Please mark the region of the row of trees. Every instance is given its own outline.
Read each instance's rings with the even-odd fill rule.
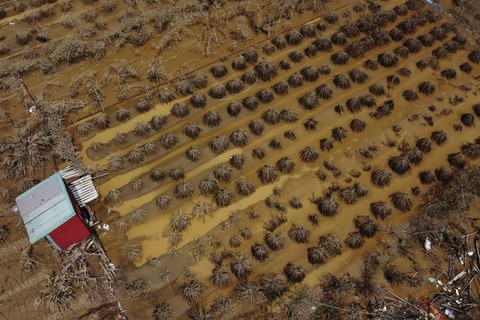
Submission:
[[[189,313],[198,316],[198,312],[215,314],[232,311],[237,304],[258,305],[263,301],[271,303],[286,293],[290,285],[301,282],[305,278],[306,268],[293,263],[287,263],[283,270],[283,276],[272,274],[260,275],[255,281],[248,278],[253,271],[250,259],[244,255],[228,254],[224,252],[221,259],[215,261],[216,266],[213,270],[210,279],[215,286],[222,288],[232,285],[231,273],[240,280],[239,284],[234,285],[230,296],[221,296],[215,299],[209,309],[197,305],[204,291],[204,285],[195,279],[184,282],[179,289],[180,295],[193,306]],[[349,296],[356,292],[375,304],[382,304],[381,293],[384,289],[374,278],[375,273],[381,272],[386,281],[394,286],[408,285],[413,288],[422,287],[424,282],[418,275],[421,270],[415,261],[410,266],[401,268],[390,256],[374,252],[365,254],[361,275],[357,278],[346,275],[340,276],[326,274],[319,285],[322,289],[320,310],[312,309],[314,313],[321,312],[324,317],[334,318],[352,311],[342,297]],[[454,212],[465,214],[471,199],[478,194],[477,179],[478,167],[473,167],[458,172],[445,188],[441,183],[430,191],[434,197],[441,197],[433,202],[429,201],[420,207],[420,216],[415,218],[407,225],[424,229],[423,219],[428,216],[429,222],[433,218],[434,223],[428,230],[435,232],[437,225]],[[342,253],[342,245],[332,234],[320,237],[318,245],[307,249],[308,261],[313,265],[323,264],[329,255],[335,256]],[[350,233],[345,242],[348,247],[355,248],[363,244],[363,237],[373,237],[378,229],[377,224],[367,216],[357,216],[353,221],[358,231]],[[265,261],[269,252],[271,233],[266,233],[265,238],[268,248],[257,242],[252,245],[252,256],[259,261]],[[167,301],[157,305],[154,312],[154,319],[168,313],[170,316],[173,310]],[[305,233],[301,226],[293,225],[288,236],[303,242]],[[455,197],[446,199],[442,194],[447,190],[452,190],[449,195],[457,192],[456,188],[462,188],[463,194],[457,193]],[[427,235],[416,232],[419,246],[427,236],[437,239],[434,235]],[[297,306],[293,309],[286,309],[295,315],[301,307],[302,299],[296,301]],[[395,308],[393,303],[386,313],[393,315],[400,311]],[[446,201],[450,203],[441,212],[437,203]],[[357,305],[355,315],[364,310],[365,306]],[[381,315],[383,311],[378,307],[369,311]],[[317,306],[316,299],[306,301]],[[225,263],[229,264],[229,269]]]

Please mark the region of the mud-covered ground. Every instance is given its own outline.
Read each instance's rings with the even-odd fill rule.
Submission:
[[[308,319],[316,313],[328,318],[361,319],[367,307],[377,318],[399,316],[392,309],[383,315],[380,300],[389,292],[412,300],[432,293],[427,279],[447,270],[453,253],[442,250],[445,239],[437,239],[443,222],[458,238],[478,231],[474,219],[478,216],[477,183],[464,190],[474,205],[463,207],[459,215],[434,216],[430,225],[422,219],[433,193],[456,188],[466,179],[478,177],[480,106],[477,101],[480,53],[474,36],[443,10],[459,10],[444,2],[441,12],[421,1],[389,1],[214,2],[169,4],[152,1],[72,1],[70,10],[63,0],[19,13],[6,4],[7,17],[1,20],[2,43],[10,50],[2,55],[2,137],[26,130],[51,133],[53,157],[43,160],[44,169],[18,176],[9,161],[2,161],[10,193],[16,194],[30,184],[14,184],[15,179],[42,179],[64,160],[82,160],[94,174],[102,199],[93,205],[97,218],[110,226],[109,230],[96,229],[118,272],[113,291],[130,319],[205,318],[207,313],[213,319],[269,317]],[[12,297],[20,295],[12,283],[24,273],[5,274],[5,281],[13,285],[2,296],[9,297],[2,312],[7,318],[30,319],[29,311],[42,318],[52,311],[33,311],[34,285],[43,288],[50,271],[61,267],[43,263],[51,254],[40,241],[32,252],[40,261],[34,271],[36,282],[20,292],[27,298],[23,306],[15,306]],[[113,297],[78,297],[69,319],[99,305],[112,306]],[[63,117],[61,123],[72,136],[78,155],[68,148],[56,148],[58,122],[42,121],[41,116]],[[25,235],[12,231],[23,227],[7,213],[2,216],[14,242],[5,253],[27,249]],[[311,305],[298,298],[304,284],[316,289],[321,282],[322,293],[310,291]],[[356,279],[363,279],[368,268],[373,289],[366,292]],[[424,252],[423,241],[434,233],[434,252]],[[322,301],[340,313],[327,313],[317,302]],[[3,156],[18,156],[10,148],[4,148]],[[18,262],[18,257],[10,256],[5,268]],[[31,40],[24,42],[20,30],[27,30]],[[470,221],[460,229],[457,223],[460,218]],[[63,106],[77,106],[62,114]],[[328,293],[338,283],[336,296]],[[285,312],[293,304],[297,313]],[[454,271],[463,267],[454,261]],[[78,51],[70,51],[73,40]],[[34,105],[36,113],[25,110]],[[297,311],[314,306],[309,312]]]

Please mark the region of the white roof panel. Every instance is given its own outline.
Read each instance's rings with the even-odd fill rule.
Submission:
[[[99,197],[99,195],[93,183],[92,178],[89,174],[77,180],[72,182],[69,186],[69,188],[76,200],[80,207],[84,207],[87,203]]]
[[[63,180],[61,174],[58,172],[43,181],[25,192],[16,198],[16,202],[26,229],[31,244],[42,238],[74,216],[75,212]]]

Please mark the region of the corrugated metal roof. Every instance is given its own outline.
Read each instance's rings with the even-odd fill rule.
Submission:
[[[25,192],[15,199],[23,221],[31,244],[42,238],[74,216],[75,212],[63,180],[61,174],[58,172],[43,181]]]
[[[72,245],[84,239],[90,235],[90,231],[89,230],[81,218],[77,215],[76,215],[60,226],[48,234],[50,238],[61,250],[65,250]]]
[[[63,169],[59,170],[60,173],[63,179],[69,179],[78,177],[84,174],[85,173],[81,171],[73,168],[70,166],[68,166]]]
[[[69,188],[76,200],[80,207],[84,207],[89,202],[100,197],[93,183],[92,178],[89,174],[79,179],[72,182],[69,186]]]

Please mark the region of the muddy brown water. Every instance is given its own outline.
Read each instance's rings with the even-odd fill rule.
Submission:
[[[423,192],[427,188],[420,185],[417,175],[420,171],[449,165],[445,157],[450,153],[457,152],[463,143],[472,142],[479,136],[478,125],[470,128],[464,126],[462,132],[456,132],[451,125],[458,124],[461,113],[472,112],[471,105],[477,102],[478,81],[458,70],[458,66],[467,60],[467,51],[461,51],[447,60],[440,60],[440,70],[450,67],[457,69],[457,78],[447,82],[441,79],[439,72],[428,68],[422,72],[415,67],[415,61],[431,56],[431,51],[447,39],[406,58],[401,58],[397,67],[373,71],[366,70],[370,78],[363,84],[353,84],[349,90],[336,89],[331,81],[336,74],[345,74],[368,58],[375,59],[380,52],[392,52],[401,42],[370,51],[364,58],[352,59],[344,66],[333,65],[330,60],[331,53],[340,50],[342,46],[334,46],[334,51],[293,63],[288,71],[279,70],[279,75],[269,82],[258,81],[240,94],[217,100],[207,97],[207,108],[201,110],[191,109],[191,114],[184,119],[170,118],[166,128],[145,138],[131,137],[127,145],[117,148],[109,144],[118,132],[131,132],[138,122],[148,122],[153,115],[168,114],[175,103],[188,101],[189,97],[179,98],[168,104],[158,104],[151,111],[139,115],[132,112],[133,118],[125,123],[112,122],[112,127],[76,141],[83,158],[92,166],[105,166],[111,154],[127,155],[130,150],[149,141],[156,142],[164,133],[173,132],[179,136],[179,144],[170,151],[162,150],[158,156],[150,158],[138,165],[128,165],[125,169],[99,180],[98,189],[103,197],[114,187],[122,188],[126,199],[121,205],[111,208],[121,217],[127,216],[132,207],[143,207],[147,212],[147,222],[130,227],[125,238],[109,235],[114,229],[102,235],[107,250],[119,265],[123,265],[122,251],[126,244],[141,243],[143,250],[142,257],[135,267],[127,266],[129,280],[138,275],[149,278],[156,301],[168,300],[175,308],[175,317],[183,317],[188,306],[178,294],[178,286],[185,278],[181,272],[188,265],[205,287],[202,303],[208,304],[219,293],[229,294],[232,286],[220,291],[211,285],[209,278],[213,266],[207,258],[212,249],[208,246],[207,253],[196,260],[189,254],[190,244],[196,237],[217,235],[228,249],[228,238],[239,234],[239,229],[246,226],[252,230],[252,239],[244,240],[239,248],[229,248],[235,252],[243,252],[250,256],[250,246],[256,241],[263,242],[263,223],[279,212],[265,206],[264,199],[272,194],[275,187],[282,188],[282,195],[278,197],[284,204],[294,197],[301,199],[304,208],[296,210],[289,207],[285,215],[289,220],[276,230],[287,233],[292,224],[304,225],[312,232],[309,244],[298,244],[289,239],[285,248],[275,253],[264,263],[253,261],[254,271],[252,278],[267,272],[282,273],[285,263],[292,261],[305,267],[308,272],[304,283],[317,283],[322,274],[347,272],[357,275],[363,253],[378,248],[380,239],[367,239],[363,247],[357,250],[345,249],[343,254],[329,259],[324,265],[315,268],[307,262],[306,247],[315,245],[322,234],[333,233],[343,242],[348,233],[355,230],[352,220],[357,215],[369,215],[369,204],[374,201],[389,201],[389,195],[395,191],[410,192],[411,187],[420,186]],[[243,154],[247,157],[244,169],[233,171],[232,183],[220,185],[234,190],[234,181],[242,177],[255,184],[256,190],[251,196],[243,197],[236,194],[231,205],[225,208],[215,208],[214,217],[207,216],[204,222],[193,220],[179,245],[182,257],[172,258],[167,255],[170,216],[181,210],[190,212],[195,201],[200,200],[213,202],[211,198],[200,196],[196,188],[193,198],[187,201],[174,200],[168,211],[160,212],[154,203],[157,196],[171,194],[176,182],[153,183],[148,177],[149,171],[156,167],[169,169],[180,165],[186,170],[185,180],[197,186],[200,179],[209,175],[218,165],[227,164],[230,155]],[[369,171],[352,180],[368,187],[369,194],[353,205],[341,204],[338,214],[333,218],[319,217],[320,226],[312,226],[307,217],[318,212],[310,200],[314,196],[319,196],[333,181],[347,187],[351,169],[361,171],[365,163],[374,167],[387,167],[388,157],[401,153],[396,149],[385,146],[387,137],[400,143],[403,139],[413,146],[417,137],[429,137],[433,130],[446,130],[448,141],[442,146],[433,145],[432,153],[425,154],[422,163],[403,176],[395,175],[389,187],[381,188],[372,186]],[[307,82],[300,88],[290,89],[288,96],[276,96],[272,103],[259,105],[257,112],[242,111],[238,118],[230,119],[225,110],[228,102],[239,101],[263,88],[267,88],[309,65],[319,66],[329,64],[332,71],[313,83]],[[409,67],[412,72],[411,77],[401,77],[400,85],[389,92],[390,96],[376,97],[377,105],[388,99],[395,99],[395,108],[391,115],[380,120],[374,120],[367,114],[374,109],[364,109],[358,114],[345,113],[339,116],[333,109],[336,104],[344,104],[348,98],[368,94],[368,85],[381,82],[386,88],[386,77],[402,67]],[[239,127],[248,132],[248,121],[260,118],[262,112],[270,108],[295,110],[299,118],[298,122],[265,127],[265,132],[259,137],[252,135],[244,148],[231,148],[217,157],[207,148],[208,140],[218,135],[228,135]],[[207,75],[209,85],[239,77],[246,71],[236,72],[231,69],[232,55],[224,62],[229,70],[228,76],[219,80],[214,79],[207,70],[218,59],[218,55],[201,60],[192,49],[195,45],[193,41],[184,41],[175,50],[165,53],[168,70],[178,75],[185,69],[192,67]],[[283,155],[292,158],[296,165],[294,173],[289,175],[281,174],[272,184],[261,185],[256,173],[257,168],[265,164],[274,165]],[[318,140],[331,136],[332,127],[343,126],[347,128],[352,119],[364,119],[368,125],[362,133],[349,132],[344,142],[334,142],[334,149],[329,152],[320,152]],[[207,110],[217,110],[224,120],[219,128],[212,129],[204,127],[199,137],[192,141],[180,132],[186,122],[202,122],[201,118]],[[322,100],[314,110],[310,111],[299,108],[298,97],[327,82],[335,92],[331,100]],[[109,62],[119,58],[128,59],[144,73],[150,60],[156,53],[154,48],[142,48],[130,51],[122,50],[108,56]],[[314,39],[307,38],[300,45],[276,51],[270,58],[261,52],[266,36],[258,35],[252,42],[256,43],[259,56],[275,63],[288,57],[289,52],[306,48]],[[408,88],[417,90],[418,84],[427,80],[435,82],[438,90],[431,96],[420,95],[419,101],[406,102],[401,93]],[[108,63],[100,63],[94,66],[84,63],[77,64],[63,81],[67,84],[74,76],[93,68],[101,75],[108,69]],[[399,225],[408,220],[415,212],[402,213],[395,211],[386,221],[378,221],[382,231]],[[119,105],[132,109],[133,101],[116,103],[114,89],[106,88],[106,112],[112,116]],[[170,283],[159,281],[158,269],[151,270],[145,263],[153,257],[158,258],[162,267],[168,267],[172,274]],[[299,157],[299,151],[308,145],[321,153],[318,160],[311,164],[304,164]],[[151,316],[151,307],[142,303],[126,302],[128,313]],[[196,164],[189,162],[183,154],[192,145],[199,145],[203,151],[202,159]],[[350,1],[336,1],[340,22],[327,28],[325,35],[329,36],[348,20],[341,15],[347,10],[342,6]],[[372,159],[361,159],[355,151],[370,145],[379,146],[379,153]],[[234,209],[241,213],[240,222],[223,231],[220,225]],[[332,161],[344,173],[336,179],[321,165],[324,160]],[[322,19],[309,14],[289,20],[292,26],[298,26],[308,21],[317,22]],[[311,116],[320,122],[315,132],[305,132],[302,123]],[[136,194],[129,189],[129,182],[140,177],[145,182],[145,188]],[[267,155],[262,161],[251,158],[251,150],[263,146]],[[260,219],[249,220],[245,212],[254,207],[260,211]],[[272,138],[279,138],[283,147],[280,151],[267,147]],[[447,100],[457,94],[464,97],[464,102],[454,107]],[[95,153],[89,147],[93,141],[106,144],[100,152]],[[286,140],[282,134],[291,129],[297,134],[297,141]],[[409,38],[428,32],[435,26],[428,23]],[[326,171],[328,176],[325,182],[320,181],[314,173],[318,170]],[[431,127],[422,120],[422,115],[434,116],[435,124]],[[471,85],[474,89],[466,94],[458,89],[460,84]],[[443,108],[452,108],[453,114],[446,116],[438,115]],[[401,125],[402,129],[398,135],[392,132],[391,125]],[[72,120],[89,121],[93,118],[83,114]],[[66,96],[68,87],[58,88],[57,95]],[[58,21],[52,25],[54,33],[62,31]],[[389,1],[381,4],[386,8],[393,7],[396,3]],[[437,112],[428,111],[428,107],[434,103],[437,107]],[[408,121],[415,113],[420,115],[418,120]],[[474,65],[474,76],[480,74],[478,66]],[[415,205],[419,204],[420,198],[412,196]],[[35,82],[31,90],[38,90],[40,85]],[[410,290],[400,291],[401,295],[411,294]]]

